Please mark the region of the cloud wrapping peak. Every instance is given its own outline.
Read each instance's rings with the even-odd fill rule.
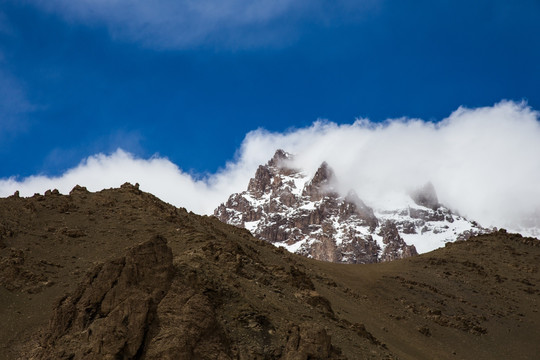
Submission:
[[[278,146],[297,154],[296,164],[312,173],[323,160],[327,161],[334,169],[344,191],[352,187],[366,203],[379,208],[393,207],[398,194],[406,193],[429,181],[434,184],[441,202],[486,225],[506,226],[515,227],[522,219],[533,217],[540,207],[540,127],[539,114],[522,103],[504,101],[494,106],[474,109],[459,108],[446,119],[438,123],[425,122],[417,119],[395,119],[379,124],[364,120],[358,120],[351,125],[337,125],[332,123],[318,122],[311,127],[284,134],[274,134],[258,131],[248,134],[244,147],[244,152],[251,153],[261,147]]]
[[[376,123],[361,118],[352,124],[339,125],[321,120],[309,127],[281,133],[273,133],[260,129],[248,133],[236,155],[236,160],[229,163],[221,171],[200,179],[184,172],[166,158],[139,159],[121,150],[109,155],[98,154],[90,157],[61,176],[53,178],[34,176],[20,180],[14,178],[0,180],[0,196],[7,196],[18,190],[25,196],[55,188],[66,194],[76,184],[86,186],[92,191],[118,186],[127,181],[140,184],[141,188],[175,205],[185,207],[195,212],[209,214],[232,193],[245,190],[258,165],[266,163],[278,147],[297,155],[294,164],[312,175],[324,160],[334,169],[343,193],[353,188],[367,205],[380,209],[403,205],[401,201],[407,193],[429,181],[433,183],[442,203],[485,226],[507,227],[515,230],[528,225],[540,226],[540,127],[539,114],[523,103],[504,101],[493,106],[473,109],[459,108],[446,119],[437,123],[405,118]]]

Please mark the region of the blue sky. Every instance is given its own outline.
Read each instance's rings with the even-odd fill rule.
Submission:
[[[156,154],[167,158],[183,170],[198,174],[213,173],[233,159],[248,132],[260,128],[279,133],[309,126],[319,118],[339,124],[351,124],[358,116],[376,122],[389,118],[406,117],[439,122],[461,106],[472,108],[490,106],[503,100],[525,101],[533,109],[540,109],[540,2],[533,0],[509,1],[486,0],[468,1],[391,1],[381,0],[295,1],[289,0],[267,1],[142,1],[0,0],[0,178],[25,177],[36,174],[59,175],[89,156],[100,153],[111,154],[119,147],[145,160]]]

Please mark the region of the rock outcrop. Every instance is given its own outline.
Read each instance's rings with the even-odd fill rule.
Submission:
[[[386,221],[382,226],[381,224],[379,235],[382,237],[383,241],[386,245],[380,257],[381,261],[390,261],[403,258],[412,256],[417,254],[414,247],[407,246],[405,242],[400,235],[397,227],[395,223],[391,221]]]
[[[319,326],[314,327],[310,324],[306,324],[306,326],[301,327],[297,326],[293,326],[290,331],[290,332],[282,359],[285,360],[303,360],[307,359],[322,360],[326,359],[330,360],[342,358],[339,353],[332,345],[330,335],[328,335],[325,329]]]
[[[97,266],[87,276],[74,293],[63,298],[58,302],[36,358],[45,359],[85,359],[90,353],[92,358],[115,359],[130,359],[135,358],[145,351],[145,343],[148,330],[156,318],[157,307],[170,286],[173,273],[172,252],[164,239],[158,236],[130,250],[127,255]]]
[[[125,256],[100,264],[87,274],[75,291],[61,298],[57,303],[47,329],[42,332],[39,346],[28,356],[33,359],[165,359],[214,359],[221,360],[244,359],[287,359],[291,360],[314,359],[346,359],[332,342],[332,338],[326,328],[312,321],[297,324],[288,320],[278,323],[248,305],[251,299],[240,297],[225,288],[231,285],[217,285],[215,274],[197,273],[195,269],[188,270],[182,260],[174,264],[172,250],[160,235],[128,250]],[[292,265],[288,272],[266,275],[266,285],[280,289],[281,294],[287,290],[287,298],[317,312],[328,321],[339,324],[328,300],[315,291],[315,286],[309,275]],[[211,242],[203,247],[216,262],[214,271],[225,271],[230,282],[234,273],[247,280],[269,272],[255,256],[248,257],[242,248],[229,243],[219,244]],[[277,282],[283,282],[278,288]]]
[[[164,237],[156,236],[151,239],[128,250],[126,255],[95,266],[73,292],[61,298],[54,307],[53,315],[46,330],[42,332],[39,346],[29,356],[33,359],[211,359],[223,360],[246,359],[344,359],[339,349],[333,345],[331,336],[324,327],[312,322],[306,322],[299,325],[288,321],[278,328],[266,316],[248,308],[234,309],[239,297],[228,290],[221,290],[216,284],[215,274],[208,278],[204,271],[198,275],[194,268],[189,270],[183,262],[173,263],[173,254]],[[279,286],[281,292],[290,287],[296,292],[289,297],[320,313],[331,321],[337,322],[329,301],[315,291],[315,286],[310,277],[298,268],[291,266],[290,270],[282,275],[278,272],[264,281],[269,285],[282,280],[286,285]],[[269,272],[253,256],[248,257],[242,248],[229,243],[219,244],[211,242],[203,248],[216,263],[216,268],[229,273],[229,282],[233,273],[248,279]],[[225,328],[225,323],[229,326],[229,334]]]

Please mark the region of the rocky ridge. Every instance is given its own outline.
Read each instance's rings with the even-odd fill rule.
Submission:
[[[126,184],[119,188],[92,193],[78,186],[67,196],[54,191],[27,198],[15,196],[0,200],[0,228],[4,229],[1,236],[0,262],[5,270],[0,273],[0,359],[23,359],[295,359],[534,359],[540,351],[537,335],[540,328],[540,316],[538,312],[540,241],[500,231],[453,243],[428,254],[378,264],[347,265],[316,261],[293,254],[253,237],[247,230],[225,224],[214,217],[200,216],[165,203],[132,185]]]
[[[254,238],[245,230],[227,225],[212,217],[201,217],[164,203],[128,183],[117,189],[91,193],[78,186],[67,196],[50,192],[30,198],[12,197],[0,200],[0,224],[7,229],[0,252],[0,263],[9,265],[7,271],[0,272],[0,358],[4,359],[237,359],[351,359],[350,345],[343,346],[345,340],[368,358],[392,358],[391,353],[361,324],[347,321],[336,314],[328,299],[318,292],[325,281],[306,274],[304,267],[284,251]],[[287,311],[292,311],[290,316],[282,316]]]
[[[330,166],[324,161],[311,179],[301,170],[295,168],[291,165],[292,155],[279,149],[267,164],[259,166],[246,191],[231,195],[226,203],[220,205],[214,213],[221,221],[250,230],[253,235],[295,253],[319,260],[346,263],[372,263],[397,259],[416,255],[418,245],[423,252],[445,245],[449,241],[462,240],[476,234],[488,231],[454,213],[439,203],[434,187],[429,183],[411,194],[411,202],[404,208],[387,211],[375,211],[367,205],[352,190],[345,196],[340,195],[335,187],[338,181]]]

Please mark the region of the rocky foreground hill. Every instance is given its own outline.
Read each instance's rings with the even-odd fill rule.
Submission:
[[[91,193],[78,186],[67,197],[54,191],[28,198],[11,197],[0,200],[0,359],[404,359],[536,359],[540,351],[540,313],[540,241],[501,231],[456,242],[434,252],[391,262],[363,265],[348,265],[317,261],[293,254],[253,237],[247,230],[225,224],[213,217],[198,216],[167,204],[127,183],[120,188]]]
[[[376,211],[364,203],[353,190],[344,196],[336,189],[339,182],[330,166],[324,161],[311,179],[303,170],[295,168],[292,155],[278,149],[267,164],[259,166],[254,177],[250,180],[247,190],[233,194],[215,210],[214,215],[224,222],[250,230],[253,235],[295,253],[319,260],[344,263],[373,263],[393,260],[417,255],[417,247],[424,252],[443,246],[447,242],[466,239],[473,235],[489,232],[476,223],[461,217],[439,203],[434,187],[429,183],[410,194],[406,205],[388,210]]]

